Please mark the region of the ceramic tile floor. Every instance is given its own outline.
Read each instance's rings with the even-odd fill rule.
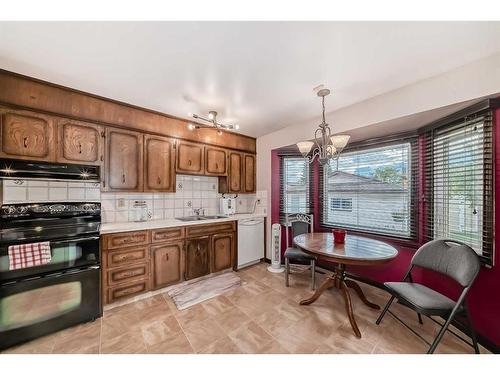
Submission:
[[[233,353],[425,353],[427,346],[388,314],[380,326],[374,324],[379,312],[368,308],[353,293],[352,298],[357,321],[363,336],[360,340],[354,336],[345,313],[343,301],[339,293],[333,290],[327,291],[311,306],[299,306],[298,301],[310,294],[308,273],[291,275],[291,287],[284,287],[284,274],[268,273],[266,264],[260,264],[238,272],[244,283],[242,287],[180,312],[167,295],[159,295],[107,311],[101,319],[56,333],[10,349],[4,353]],[[429,341],[436,332],[436,325],[424,317],[424,326],[419,326],[414,313],[396,304],[394,310],[409,323],[420,331]],[[437,353],[473,353],[472,349],[447,332],[438,348]],[[387,294],[375,288],[361,284],[368,298],[382,306],[387,300]],[[324,278],[319,275],[319,283]]]

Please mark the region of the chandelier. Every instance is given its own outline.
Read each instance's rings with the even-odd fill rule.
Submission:
[[[202,128],[213,128],[217,129],[219,135],[222,133],[222,129],[229,130],[238,130],[240,125],[234,124],[229,124],[231,125],[219,123],[217,120],[217,111],[208,111],[208,118],[205,118],[196,114],[188,114],[195,119],[198,119],[207,122],[207,124],[205,124],[195,123],[197,124],[189,123],[187,127],[191,130]]]
[[[321,166],[328,164],[332,160],[337,160],[340,154],[347,144],[350,138],[350,135],[341,134],[332,136],[330,127],[325,120],[325,97],[330,94],[330,90],[325,88],[318,91],[317,94],[322,99],[322,122],[316,130],[314,134],[316,142],[308,141],[299,142],[296,144],[303,157],[311,164],[317,157]],[[309,153],[314,145],[316,146],[311,155]]]

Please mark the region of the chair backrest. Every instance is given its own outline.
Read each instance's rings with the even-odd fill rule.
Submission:
[[[293,239],[295,236],[306,233],[313,232],[313,215],[298,213],[294,214],[288,214],[285,216],[286,246],[288,249],[290,246],[290,235],[289,231],[291,230],[291,238]]]
[[[432,270],[439,273],[447,275],[464,287],[470,286],[476,277],[480,269],[480,263],[479,258],[475,251],[468,245],[454,240],[442,239],[436,239],[421,246],[412,258],[411,264],[420,267]]]

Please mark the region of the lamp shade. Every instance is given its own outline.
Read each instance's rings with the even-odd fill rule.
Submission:
[[[296,144],[299,150],[304,157],[309,153],[314,143],[310,141],[302,141],[304,142],[299,142]]]
[[[334,147],[338,150],[342,150],[347,144],[349,141],[350,137],[351,136],[342,134],[340,135],[335,135],[330,137],[331,142]]]

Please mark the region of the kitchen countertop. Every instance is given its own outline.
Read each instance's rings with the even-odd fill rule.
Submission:
[[[262,218],[267,216],[267,214],[258,213],[252,214],[234,214],[226,218],[191,221],[183,221],[175,219],[155,220],[151,220],[144,222],[131,222],[105,223],[101,224],[100,234],[107,234],[124,232],[155,229],[172,227],[198,225],[209,224],[255,218]]]

